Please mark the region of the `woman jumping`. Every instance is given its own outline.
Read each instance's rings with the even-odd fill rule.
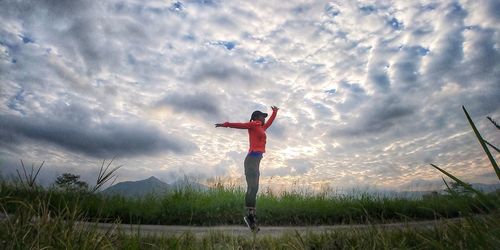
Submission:
[[[247,215],[243,218],[252,231],[259,231],[256,222],[256,195],[258,190],[260,173],[259,168],[260,162],[263,157],[263,153],[265,153],[266,137],[266,131],[272,124],[277,114],[279,108],[275,106],[271,106],[273,112],[266,123],[265,118],[269,115],[260,111],[255,111],[252,113],[250,121],[246,123],[232,123],[228,122],[215,124],[216,127],[225,127],[243,129],[248,129],[250,147],[244,162],[244,166],[247,185],[247,189],[245,197],[245,202],[247,211]]]

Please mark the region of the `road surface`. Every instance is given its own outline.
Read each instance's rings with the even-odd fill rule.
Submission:
[[[214,232],[218,232],[233,236],[246,235],[252,234],[246,226],[236,226],[232,225],[228,226],[190,226],[168,225],[140,225],[126,224],[92,223],[86,222],[81,224],[91,227],[95,227],[104,232],[113,232],[120,231],[127,234],[154,235],[174,235],[179,236],[189,232],[196,236],[204,236]],[[327,226],[323,225],[319,226],[261,226],[258,235],[279,236],[285,233],[298,233],[302,234],[311,233],[318,233],[341,230],[364,230],[372,228],[397,229],[406,227],[417,228],[432,228],[435,224],[444,221],[421,221],[419,222],[396,223],[382,224],[371,224],[373,225],[361,224],[331,225]],[[446,222],[453,221],[460,219],[450,219]]]
[[[171,235],[180,236],[187,233],[191,233],[196,236],[202,237],[214,232],[232,236],[247,235],[252,233],[247,227],[242,225],[212,226],[192,226],[170,225],[148,225],[126,224],[101,223],[89,222],[78,222],[76,226],[81,226],[88,229],[96,228],[103,232],[112,233],[121,232],[127,234],[139,234],[143,236],[149,235],[152,236]],[[445,223],[462,220],[460,218],[453,219],[421,221],[415,222],[405,222],[382,224],[353,224],[331,225],[309,226],[261,226],[258,235],[279,236],[285,233],[298,233],[302,234],[311,233],[319,233],[343,230],[364,230],[372,228],[385,229],[399,229],[407,227],[416,228],[430,228],[439,223]],[[0,220],[5,220],[10,217],[0,212]]]

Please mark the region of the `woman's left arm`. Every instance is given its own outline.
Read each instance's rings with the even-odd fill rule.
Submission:
[[[269,119],[267,121],[264,125],[264,129],[266,129],[271,126],[276,116],[279,109],[279,108],[275,106],[271,106],[273,112]]]

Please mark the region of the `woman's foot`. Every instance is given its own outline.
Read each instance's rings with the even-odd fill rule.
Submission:
[[[257,225],[256,220],[256,216],[252,214],[250,214],[246,216],[245,215],[244,220],[247,225],[251,230],[253,232],[258,232],[260,230]]]

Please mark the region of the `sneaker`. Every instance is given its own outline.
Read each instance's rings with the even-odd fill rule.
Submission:
[[[255,215],[251,214],[250,214],[246,216],[245,215],[244,220],[247,225],[251,230],[253,232],[257,232],[261,229],[259,229],[256,223],[256,219]]]

